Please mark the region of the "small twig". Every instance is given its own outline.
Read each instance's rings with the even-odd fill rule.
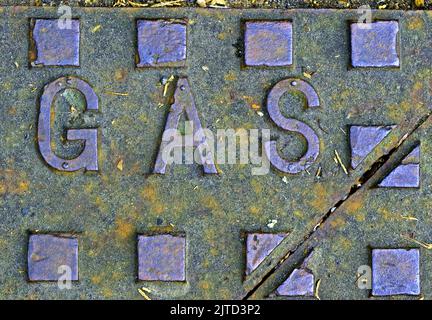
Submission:
[[[403,238],[411,241],[425,248],[426,249],[431,250],[432,248],[432,244],[423,242],[407,236],[403,235],[401,235]]]
[[[341,160],[341,159],[337,151],[338,150],[333,151],[335,152],[336,158],[338,162],[342,168],[345,174],[348,175],[348,172],[345,166]]]
[[[162,7],[173,6],[180,5],[186,1],[184,0],[175,0],[171,1],[163,2],[152,5],[150,6],[154,8],[158,7]]]
[[[418,221],[418,219],[414,217],[410,216],[407,216],[401,215],[401,218],[406,220],[413,221]]]
[[[322,167],[320,166],[317,171],[315,176],[318,178],[321,178],[321,175]]]
[[[322,279],[318,279],[317,284],[316,282],[316,287],[314,296],[319,300],[321,300],[319,296],[319,291],[321,280]]]
[[[126,96],[130,95],[128,93],[124,93],[111,91],[106,91],[105,93],[110,95],[121,96]]]
[[[151,299],[146,293],[146,292],[151,293],[151,290],[148,289],[144,287],[140,288],[139,287],[138,291],[142,297],[143,296],[146,300],[151,300]]]
[[[134,7],[148,7],[149,5],[150,4],[144,3],[139,3],[131,1],[126,2],[131,6]]]
[[[167,97],[166,96],[168,89],[170,83],[174,80],[174,76],[172,74],[166,81],[164,85],[163,96],[163,97]]]

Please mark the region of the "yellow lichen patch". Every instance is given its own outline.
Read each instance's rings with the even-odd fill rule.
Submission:
[[[100,275],[96,275],[92,277],[91,278],[91,282],[96,285],[99,285],[102,281],[102,276]]]
[[[24,173],[17,172],[13,170],[0,170],[0,196],[7,193],[20,195],[25,193],[29,191],[30,186],[30,182],[26,178]]]
[[[203,290],[209,290],[211,286],[211,283],[207,281],[203,280],[199,282],[198,286]]]
[[[358,211],[360,212],[356,212],[354,215],[354,219],[355,217],[356,221],[360,222],[364,222],[366,218],[365,213],[361,211]]]
[[[95,180],[91,180],[84,186],[84,190],[86,194],[90,194],[91,193],[95,190],[97,185],[94,181]]]
[[[304,217],[304,213],[302,211],[298,210],[294,210],[293,213],[294,216],[298,218],[303,219]]]
[[[146,124],[148,123],[148,119],[147,115],[143,113],[144,114],[140,114],[138,117],[138,120],[143,123]]]
[[[155,186],[151,185],[146,185],[143,190],[142,189],[141,195],[143,199],[150,202],[154,202],[157,201],[157,191]]]
[[[219,256],[219,250],[216,249],[218,248],[213,247],[209,249],[211,250],[209,251],[211,255],[215,257]]]
[[[3,87],[6,91],[10,91],[13,87],[12,83],[8,82],[3,82],[2,87],[3,85]]]
[[[259,216],[261,211],[261,209],[256,206],[252,206],[250,207],[249,208],[249,212],[253,215],[255,216]]]
[[[6,185],[0,182],[0,195],[4,195],[5,194],[7,190]]]
[[[332,100],[336,103],[332,103],[331,106],[333,109],[338,110],[339,110],[347,106],[348,101],[352,100],[351,99],[351,94],[352,94],[350,90],[347,89],[342,91],[337,91],[333,97],[332,95]]]
[[[229,289],[225,288],[221,288],[220,290],[219,288],[218,295],[218,299],[220,296],[220,299],[225,300],[229,300],[231,297],[232,299],[231,292]]]
[[[338,217],[336,218],[331,221],[330,222],[331,227],[337,229],[342,228],[344,225],[345,227],[346,221],[340,217]]]
[[[208,259],[204,259],[203,264],[202,262],[202,267],[206,269],[210,266],[210,261]]]
[[[363,202],[361,198],[357,197],[355,198],[350,200],[346,202],[344,208],[347,213],[351,214],[355,213],[362,208],[362,206]]]
[[[403,118],[404,114],[403,112],[399,111],[399,106],[394,104],[392,104],[387,106],[387,110],[386,113],[391,120],[394,121],[398,121],[398,122]]]
[[[16,190],[16,193],[21,194],[28,191],[29,189],[29,181],[20,181],[18,184],[18,186]]]
[[[116,223],[115,234],[117,239],[122,240],[126,240],[130,238],[134,235],[135,229],[134,225],[128,221],[120,218],[116,218]]]
[[[409,19],[408,24],[407,26],[408,30],[414,30],[423,29],[424,25],[424,20],[417,16],[414,16]]]
[[[106,204],[100,196],[96,196],[94,200],[94,204],[98,207],[101,212],[104,213],[108,212],[109,208],[108,204]]]
[[[263,186],[262,185],[258,179],[253,179],[252,178],[251,183],[252,188],[256,194],[261,194],[263,190]]]
[[[226,39],[227,34],[224,32],[220,32],[222,33],[218,33],[217,38],[217,39],[222,41]]]
[[[216,211],[220,210],[220,205],[218,201],[212,196],[203,196],[200,201],[204,207],[205,207],[211,210]]]
[[[216,234],[215,230],[211,229],[205,229],[204,233],[204,237],[206,241],[211,242],[216,239]]]
[[[310,203],[313,208],[319,211],[326,210],[327,210],[329,205],[327,200],[328,196],[326,188],[321,184],[319,183],[315,184],[313,188],[312,193],[314,196],[313,200]]]
[[[345,251],[347,251],[351,249],[352,247],[352,242],[348,239],[342,236],[338,238],[336,242],[336,245],[343,249]]]
[[[392,214],[388,209],[384,208],[380,208],[377,210],[380,215],[385,219],[383,220],[389,220],[393,219],[393,215]]]
[[[123,205],[121,209],[122,216],[126,217],[132,221],[132,222],[136,220],[140,217],[140,215],[136,208],[134,206],[128,205]]]
[[[257,102],[256,98],[249,96],[245,95],[241,97],[249,106],[252,110],[257,111],[261,109],[261,105]]]
[[[164,205],[160,202],[155,202],[157,203],[152,204],[151,208],[152,212],[153,212],[160,215],[165,209]]]
[[[235,73],[236,72],[230,71],[228,73],[224,75],[224,80],[227,81],[236,81],[237,79],[237,77]]]
[[[150,226],[149,229],[150,232],[166,233],[170,233],[174,231],[175,229],[175,228],[172,224],[165,226]]]
[[[101,292],[102,294],[105,298],[111,298],[113,296],[113,292],[111,288],[105,287],[103,287]]]

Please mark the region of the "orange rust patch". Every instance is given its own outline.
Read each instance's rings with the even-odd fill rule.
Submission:
[[[200,281],[199,283],[199,287],[204,290],[208,290],[210,289],[211,285],[208,281]]]
[[[113,295],[113,291],[109,288],[103,288],[102,291],[102,295],[106,298],[111,298]]]
[[[407,27],[410,30],[423,29],[424,25],[424,24],[423,20],[419,17],[412,17],[411,19],[410,17]]]
[[[164,207],[162,203],[158,202],[154,204],[153,204],[151,208],[152,208],[152,211],[158,214],[160,214],[164,211]]]
[[[262,184],[257,180],[256,179],[252,179],[251,181],[251,185],[255,193],[258,194],[262,192],[263,188]]]
[[[251,206],[249,209],[249,211],[252,215],[257,216],[258,216],[261,210],[257,207],[255,206]]]
[[[150,202],[154,202],[157,201],[157,191],[155,187],[150,185],[146,185],[141,193],[142,198]]]
[[[313,187],[313,191],[312,192],[314,196],[314,198],[310,203],[313,208],[320,211],[325,210],[326,210],[329,205],[327,202],[328,194],[325,187],[322,184],[318,183]]]
[[[339,237],[336,243],[344,250],[346,251],[350,250],[352,246],[352,242],[348,239],[344,237]]]
[[[243,100],[249,105],[249,107],[255,111],[257,111],[261,109],[261,105],[258,103],[254,97],[244,95],[243,97],[242,95]]]
[[[224,76],[224,80],[227,81],[236,81],[237,79],[237,77],[235,73],[231,71],[229,72]]]
[[[330,222],[331,227],[337,229],[342,227],[345,226],[346,222],[345,220],[340,217],[338,217],[336,218],[331,221]]]
[[[96,285],[99,285],[102,281],[102,276],[100,275],[95,275],[97,276],[93,276],[91,279],[91,282]]]
[[[213,196],[207,196],[201,198],[201,202],[203,205],[205,207],[212,210],[218,210],[220,209],[220,205],[217,201]]]
[[[356,221],[361,222],[365,221],[366,217],[364,212],[358,212],[354,214],[354,219],[355,217]]]
[[[358,210],[362,208],[363,201],[362,199],[357,197],[358,198],[352,199],[351,199],[345,203],[345,208],[346,212],[352,214],[352,213],[356,213]]]
[[[380,208],[377,210],[380,215],[385,219],[383,220],[390,220],[394,217],[393,216],[389,210],[385,208]]]
[[[24,175],[20,173],[13,170],[0,170],[0,195],[3,195],[7,193],[20,195],[25,193],[25,192],[29,191],[30,183],[24,176]]]
[[[134,234],[135,228],[133,224],[123,219],[116,219],[116,226],[115,233],[116,237],[120,240],[125,240],[130,238]]]

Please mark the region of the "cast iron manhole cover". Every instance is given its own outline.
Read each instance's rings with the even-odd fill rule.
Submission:
[[[432,296],[430,190],[432,182],[430,109],[431,105],[432,15],[426,11],[373,11],[367,24],[356,10],[283,10],[131,9],[73,8],[71,20],[57,15],[57,8],[0,7],[0,86],[2,93],[0,112],[0,240],[0,298],[117,298],[186,299],[295,298],[358,299],[402,296],[416,298]]]

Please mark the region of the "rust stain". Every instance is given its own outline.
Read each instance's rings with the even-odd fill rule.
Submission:
[[[410,18],[407,26],[408,30],[415,30],[422,29],[424,28],[424,24],[423,19],[422,19],[419,17],[413,17],[411,18]]]
[[[318,183],[318,184],[314,185],[312,192],[314,196],[314,198],[310,203],[313,208],[319,211],[326,210],[328,206],[327,197],[328,199],[328,194],[326,189],[322,184]]]
[[[224,80],[227,81],[236,81],[237,79],[237,77],[235,73],[236,72],[230,71],[226,74],[225,73]]]
[[[142,198],[147,201],[152,202],[156,202],[157,200],[157,188],[151,185],[146,185],[142,191],[141,194]]]
[[[332,228],[337,229],[341,228],[346,225],[346,221],[342,218],[340,217],[335,218],[334,220],[330,221],[330,224]]]
[[[362,207],[363,203],[363,199],[357,197],[355,198],[350,200],[346,202],[345,207],[346,212],[350,214],[352,214],[358,212]]]
[[[134,224],[133,224],[126,220],[117,217],[116,221],[116,225],[115,234],[117,239],[122,240],[126,240],[130,238],[134,235],[135,229]]]
[[[10,194],[21,195],[29,191],[30,186],[30,182],[26,179],[25,174],[8,169],[6,170],[0,170],[0,195],[4,195],[8,193]]]
[[[249,212],[253,215],[257,217],[258,217],[261,212],[261,209],[256,206],[252,206],[249,208]]]
[[[253,189],[256,194],[258,194],[262,193],[263,189],[263,187],[261,183],[256,179],[252,179],[251,182],[252,189]]]

